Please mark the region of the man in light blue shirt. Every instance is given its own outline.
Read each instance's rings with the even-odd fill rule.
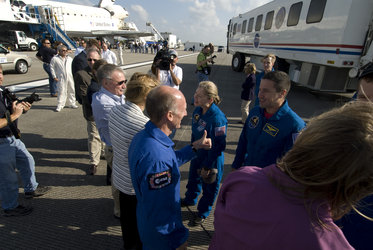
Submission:
[[[126,79],[123,70],[115,65],[111,64],[101,66],[97,73],[98,82],[101,86],[101,89],[93,95],[92,102],[92,110],[95,121],[101,140],[106,143],[105,150],[105,156],[107,163],[108,169],[107,177],[111,179],[111,174],[113,154],[112,145],[110,140],[109,127],[108,123],[111,110],[115,105],[123,105],[125,102],[124,91],[126,87]],[[120,217],[119,196],[119,191],[112,186],[112,190],[114,201],[114,217]]]

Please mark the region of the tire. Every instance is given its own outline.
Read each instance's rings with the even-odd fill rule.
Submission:
[[[22,74],[26,74],[28,71],[28,65],[26,61],[24,60],[18,60],[16,64],[16,65],[15,69],[17,73]]]
[[[30,50],[33,51],[37,51],[38,49],[38,45],[34,43],[30,44]]]
[[[245,63],[245,56],[243,54],[239,53],[235,53],[232,59],[232,63],[231,65],[233,70],[237,72],[241,72],[243,70]]]

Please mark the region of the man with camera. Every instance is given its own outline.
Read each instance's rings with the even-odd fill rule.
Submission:
[[[24,186],[25,198],[31,198],[41,196],[48,192],[50,188],[41,186],[36,182],[35,173],[35,163],[33,157],[28,151],[23,143],[19,138],[19,131],[17,127],[17,119],[31,108],[31,104],[28,102],[14,100],[16,97],[2,86],[3,80],[3,70],[0,64],[0,191],[1,205],[3,209],[2,216],[8,217],[13,216],[21,216],[29,214],[32,212],[32,207],[23,206],[18,204],[18,181],[17,174],[15,170],[17,168],[20,174]]]
[[[214,51],[214,46],[210,43],[210,44],[205,46],[202,50],[197,57],[197,68],[196,73],[197,71],[197,76],[198,82],[204,81],[208,81],[209,80],[209,76],[211,72],[211,67],[207,65],[209,64],[207,63],[214,63],[213,60],[216,56],[215,56],[208,58],[207,57],[212,55]]]
[[[155,74],[157,78],[161,83],[161,84],[169,86],[178,89],[182,81],[183,73],[183,72],[182,68],[176,65],[178,61],[178,53],[173,49],[169,50],[161,50],[157,55],[155,59]]]

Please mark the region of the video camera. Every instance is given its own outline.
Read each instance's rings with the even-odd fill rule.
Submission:
[[[217,56],[215,55],[211,57],[211,59],[217,58]],[[211,61],[211,64],[214,64],[215,63],[212,59]]]
[[[154,66],[158,68],[161,70],[169,70],[170,68],[170,64],[174,58],[174,55],[171,55],[168,49],[166,48],[158,51],[155,57],[153,63],[156,65]]]
[[[7,88],[6,87],[3,91],[3,95],[7,98],[6,99],[12,102],[17,101],[17,103],[23,102],[27,102],[31,104],[36,101],[36,102],[42,100],[39,96],[39,95],[34,92],[29,96],[26,97],[22,99],[21,100],[17,98],[18,97]]]

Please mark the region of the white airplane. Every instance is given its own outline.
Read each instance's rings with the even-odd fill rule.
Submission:
[[[25,23],[36,25],[38,24],[53,23],[58,25],[68,36],[73,37],[102,36],[119,36],[127,38],[137,38],[145,36],[152,36],[153,34],[149,32],[143,32],[139,31],[134,23],[127,23],[124,19],[128,17],[128,13],[121,5],[115,5],[115,0],[100,0],[98,6],[90,6],[53,1],[39,0],[0,0],[0,22]]]

